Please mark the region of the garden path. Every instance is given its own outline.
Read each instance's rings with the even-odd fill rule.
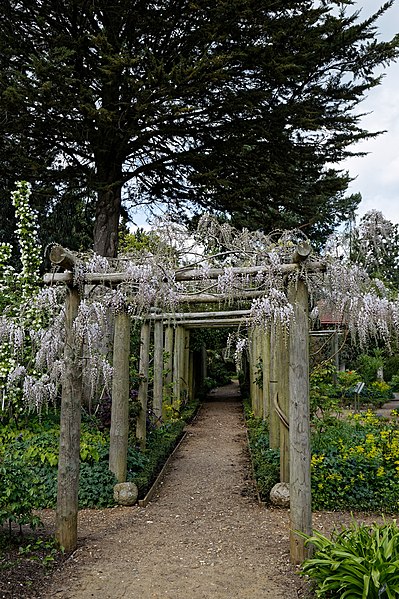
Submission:
[[[386,403],[380,408],[376,410],[376,413],[381,416],[383,416],[389,418],[392,411],[393,410],[395,410],[399,412],[399,393],[394,393],[394,395],[393,399]]]
[[[128,599],[132,598],[215,599],[255,598],[288,599],[306,596],[305,584],[295,573],[289,561],[289,521],[287,511],[269,509],[259,506],[254,497],[241,404],[237,386],[231,385],[212,394],[203,405],[197,418],[187,429],[186,438],[175,453],[156,498],[145,507],[117,508],[106,510],[83,510],[79,516],[79,547],[64,565],[63,569],[52,577],[46,587],[36,590],[35,597],[42,599]]]

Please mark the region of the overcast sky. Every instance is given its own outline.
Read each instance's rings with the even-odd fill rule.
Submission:
[[[369,210],[375,209],[381,211],[385,217],[395,223],[399,223],[399,63],[395,63],[387,69],[381,85],[371,91],[361,106],[363,112],[370,113],[362,119],[362,123],[366,129],[371,131],[386,130],[387,132],[374,139],[358,144],[355,148],[370,153],[365,157],[349,159],[343,165],[356,180],[352,182],[350,189],[353,192],[360,192],[363,198],[358,210],[359,217]],[[386,40],[391,38],[394,34],[399,32],[399,0],[397,0],[391,9],[381,20],[381,37]],[[383,3],[378,0],[361,0],[357,6],[363,5],[365,10],[375,10]]]

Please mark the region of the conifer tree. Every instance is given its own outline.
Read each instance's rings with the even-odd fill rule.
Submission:
[[[389,0],[371,17],[361,20],[354,1],[208,0],[64,0],[5,0],[1,3],[0,64],[0,115],[6,145],[16,148],[13,164],[17,170],[18,154],[25,166],[23,176],[37,186],[68,187],[74,185],[90,199],[95,194],[94,250],[109,257],[117,252],[117,234],[123,196],[133,203],[164,201],[178,214],[186,205],[234,214],[237,222],[267,229],[282,225],[305,226],[322,237],[353,209],[359,198],[344,198],[349,176],[332,167],[352,153],[351,144],[373,134],[364,130],[353,110],[370,89],[381,81],[376,69],[397,57],[398,38],[387,42],[376,40],[378,19],[394,2]]]

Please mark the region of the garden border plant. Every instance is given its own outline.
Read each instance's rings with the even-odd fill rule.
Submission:
[[[334,531],[330,539],[319,532],[314,532],[312,536],[302,535],[308,545],[312,545],[315,550],[313,557],[306,559],[302,565],[300,574],[310,578],[315,584],[316,596],[321,598],[336,597],[351,599],[395,599],[399,594],[399,529],[395,520],[381,524],[374,523],[370,526],[353,521],[351,527],[343,527],[341,531]]]

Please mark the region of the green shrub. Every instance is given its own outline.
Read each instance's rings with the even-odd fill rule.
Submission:
[[[330,362],[325,362],[315,366],[310,375],[310,411],[312,420],[317,415],[323,417],[339,410],[340,406],[340,390],[334,379],[337,375],[336,367]]]
[[[310,577],[316,584],[316,596],[321,598],[336,597],[351,599],[393,599],[399,596],[399,529],[395,521],[381,525],[375,524],[371,526],[355,523],[349,528],[344,528],[341,532],[333,534],[331,540],[318,532],[307,538],[306,543],[311,543],[315,549],[314,557],[305,560],[302,566],[301,574]]]
[[[357,360],[357,369],[363,381],[367,384],[371,383],[377,379],[377,374],[378,370],[384,366],[384,361],[381,350],[374,350],[374,355],[370,356],[371,355],[364,354],[360,355]]]
[[[36,419],[26,423],[27,427],[20,430],[15,426],[7,425],[0,427],[0,525],[9,518],[17,523],[34,525],[36,521],[32,513],[32,509],[54,508],[56,504],[59,431],[59,426],[51,417],[48,422],[45,417],[41,422]],[[114,505],[113,488],[116,481],[114,476],[109,470],[109,434],[98,430],[83,421],[80,448],[79,508],[101,508]],[[144,453],[135,447],[133,439],[128,449],[127,470],[127,478],[138,483],[141,497],[146,493],[181,436],[185,425],[194,415],[198,407],[198,403],[192,402],[181,408],[178,420],[166,424],[149,432],[147,447]]]
[[[26,524],[33,528],[40,524],[40,518],[32,512],[40,505],[43,491],[42,485],[40,480],[35,473],[33,468],[22,459],[20,453],[15,450],[6,454],[0,455],[0,526],[9,521],[21,525]]]
[[[393,375],[390,381],[389,385],[391,389],[391,391],[396,393],[399,392],[399,374],[394,374],[396,375]]]
[[[384,361],[384,379],[389,382],[390,382],[395,375],[399,377],[399,354],[394,354],[396,355],[391,355],[386,357]]]
[[[147,446],[143,453],[144,458],[141,471],[137,471],[133,473],[129,473],[128,479],[137,484],[139,491],[139,497],[143,498],[161,470],[168,457],[171,453],[181,437],[186,423],[182,420],[169,422],[157,429],[150,431],[147,438]]]
[[[93,464],[81,463],[80,468],[79,491],[79,508],[101,508],[113,506],[115,504],[113,496],[113,489],[117,481],[113,473],[109,469],[108,461],[106,462],[97,462]]]
[[[351,415],[347,421],[330,419],[326,426],[320,425],[312,434],[312,500],[314,509],[354,509],[358,510],[394,512],[398,510],[399,502],[399,429],[396,421],[388,421],[378,418],[370,411],[365,413]]]
[[[271,490],[275,484],[279,482],[280,466],[279,450],[271,449],[269,445],[269,434],[267,421],[255,417],[249,412],[248,405],[246,408],[246,421],[248,432],[249,445],[253,469],[258,492],[262,500],[268,502]]]

